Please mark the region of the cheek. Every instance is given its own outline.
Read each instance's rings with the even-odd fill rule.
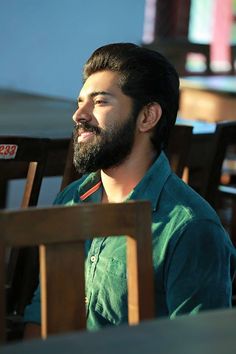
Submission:
[[[115,122],[119,121],[121,119],[115,110],[111,108],[105,108],[107,109],[103,109],[102,111],[98,109],[93,111],[98,127],[105,130],[111,126],[113,126]]]

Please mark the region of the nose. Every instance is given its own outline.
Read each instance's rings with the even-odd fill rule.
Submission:
[[[84,122],[89,122],[92,118],[91,113],[90,113],[88,108],[87,105],[83,105],[83,106],[77,108],[77,109],[73,115],[72,118],[74,122],[78,124],[78,123],[83,121]]]

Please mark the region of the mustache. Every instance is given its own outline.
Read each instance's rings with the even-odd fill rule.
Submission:
[[[87,122],[80,122],[74,126],[74,135],[77,135],[81,132],[79,131],[88,132],[92,132],[96,134],[100,134],[101,130],[101,129],[92,125]]]

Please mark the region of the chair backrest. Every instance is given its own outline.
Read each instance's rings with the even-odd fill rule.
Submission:
[[[18,177],[20,171],[25,171],[26,181],[21,207],[26,207],[36,205],[38,200],[44,170],[47,158],[47,150],[49,139],[7,136],[0,136],[0,168],[1,172],[0,181],[0,207],[3,208],[7,205],[5,204],[6,200],[7,186],[8,181]]]
[[[26,181],[20,208],[25,208],[29,206],[33,206],[37,204],[47,159],[49,139],[9,136],[0,136],[0,208],[6,208],[7,187],[10,180],[21,177],[26,177]],[[8,314],[14,313],[18,314],[22,313],[25,306],[29,300],[36,285],[36,275],[38,271],[37,250],[34,248],[30,249],[20,249],[9,250],[7,262],[6,290],[8,310]]]
[[[228,148],[231,146],[236,146],[236,122],[225,122],[217,125],[215,136],[212,142],[211,155],[211,159],[203,187],[205,189],[201,192],[207,200],[215,209],[222,208],[222,204],[220,206],[218,196],[222,203],[223,198],[231,198],[231,209],[232,215],[226,226],[229,232],[232,242],[236,247],[236,190],[235,186],[227,188],[220,188],[220,182],[222,171],[223,163],[227,156]],[[233,284],[233,288],[232,293],[233,295],[232,302],[234,306],[236,302],[236,281],[234,278]]]
[[[218,192],[218,188],[220,184],[220,180],[221,176],[223,163],[226,157],[228,147],[231,145],[236,145],[236,122],[232,122],[218,123],[214,136],[209,145],[208,151],[206,151],[207,158],[206,161],[206,165],[202,173],[201,183],[198,191],[214,208],[216,205],[217,198]]]
[[[0,227],[1,231],[0,246],[0,338],[4,339],[4,294],[2,290],[4,285],[4,267],[3,262],[4,250],[6,246],[15,247],[40,246],[41,306],[42,335],[44,339],[49,334],[57,333],[85,328],[84,251],[84,241],[98,236],[127,235],[128,309],[129,323],[134,324],[142,320],[154,317],[154,285],[152,255],[151,210],[150,202],[145,201],[138,201],[134,202],[123,203],[91,204],[87,203],[75,206],[60,206],[48,208],[31,208],[15,211],[0,211]]]
[[[172,129],[170,135],[166,152],[169,159],[172,170],[173,170],[181,179],[183,175],[184,169],[187,165],[188,161],[188,155],[190,148],[193,127],[185,125],[175,125]]]
[[[73,151],[74,153],[73,146],[73,136],[70,141],[70,142],[67,154],[66,161],[65,169],[63,175],[61,186],[61,190],[63,190],[67,185],[80,178],[81,176],[76,170],[73,163]]]

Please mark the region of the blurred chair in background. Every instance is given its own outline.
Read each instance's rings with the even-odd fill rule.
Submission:
[[[61,190],[63,190],[67,185],[80,178],[81,176],[76,170],[73,163],[73,136],[70,141],[70,142],[67,154],[65,167],[62,180],[61,186]]]
[[[190,169],[189,184],[211,204],[219,214],[223,223],[230,235],[235,246],[236,246],[235,222],[236,223],[235,215],[233,216],[236,192],[236,182],[231,183],[230,170],[224,170],[224,163],[228,160],[230,150],[235,160],[236,154],[236,124],[235,120],[230,122],[218,123],[214,134],[210,140],[206,150],[202,156],[202,160],[199,152],[198,156],[199,169],[195,171]],[[222,182],[224,173],[228,173],[228,184],[223,185]],[[195,151],[196,155],[198,152]]]
[[[22,192],[22,199],[20,207],[25,208],[29,206],[34,206],[37,204],[47,159],[49,139],[8,136],[0,136],[0,167],[1,171],[0,180],[0,204],[1,208],[6,208],[8,185],[11,180],[25,176],[26,179],[24,189]],[[34,246],[33,248],[9,249],[6,260],[6,266],[7,270],[5,287],[6,291],[8,329],[9,337],[17,337],[21,335],[22,327],[20,320],[25,306],[30,300],[38,282],[38,273],[39,269],[38,262],[38,250]]]
[[[169,159],[172,170],[181,178],[183,177],[184,169],[187,168],[189,153],[192,137],[192,133],[193,127],[185,125],[175,125],[171,131],[166,152]]]

